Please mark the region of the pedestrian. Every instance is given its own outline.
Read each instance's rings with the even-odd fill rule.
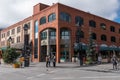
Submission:
[[[53,67],[56,67],[56,58],[53,54]]]
[[[50,68],[50,63],[51,61],[50,56],[48,56],[48,65]]]
[[[48,54],[46,57],[46,67],[50,67],[50,56]]]
[[[46,67],[48,67],[48,54],[46,57]]]
[[[2,54],[0,54],[0,63],[1,65]]]
[[[98,60],[98,64],[101,64],[102,60],[102,57],[99,53]]]
[[[112,61],[113,65],[113,69],[117,69],[115,70],[119,69],[117,68],[118,60],[116,56],[114,55],[113,54]]]

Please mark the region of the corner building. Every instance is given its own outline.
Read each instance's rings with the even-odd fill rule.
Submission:
[[[4,49],[7,47],[7,43],[10,36],[12,39],[12,41],[10,46],[13,47],[20,49],[23,49],[24,45],[24,37],[25,33],[23,28],[25,24],[28,24],[29,28],[26,34],[28,35],[28,41],[29,43],[32,42],[32,55],[31,57],[33,62],[40,62],[45,61],[45,57],[46,55],[50,55],[50,56],[54,55],[56,56],[56,60],[57,62],[61,62],[65,61],[68,62],[72,61],[72,57],[74,56],[78,56],[78,54],[74,48],[76,41],[80,42],[82,46],[80,55],[83,55],[81,56],[86,57],[87,45],[89,44],[90,34],[91,32],[92,36],[93,37],[91,37],[94,42],[95,47],[96,51],[93,55],[94,60],[97,60],[97,57],[99,53],[101,54],[104,62],[109,62],[111,57],[115,54],[119,57],[120,57],[120,24],[103,18],[92,14],[87,12],[82,11],[68,6],[58,3],[54,4],[51,6],[39,3],[40,4],[36,4],[33,8],[33,15],[23,20],[8,27],[7,28],[0,31],[1,36],[0,37],[0,46],[3,50]],[[76,35],[76,34],[79,29],[81,32],[82,33],[77,33],[81,35],[79,36]],[[80,37],[79,38],[79,39],[76,38]]]
[[[33,47],[34,45],[33,52],[33,61],[45,61],[45,56],[48,55],[56,55],[56,60],[57,62],[61,62],[63,60],[67,61],[71,61],[73,56],[77,54],[74,49],[74,44],[76,41],[76,31],[81,28],[81,32],[80,41],[78,41],[82,43],[82,51],[81,55],[86,56],[86,47],[89,43],[90,34],[89,36],[90,31],[92,34],[92,39],[93,39],[96,46],[96,48],[97,52],[94,54],[93,55],[96,59],[97,60],[98,53],[101,53],[103,60],[107,62],[109,61],[113,54],[115,54],[119,57],[120,56],[119,52],[120,44],[120,24],[103,18],[92,14],[87,12],[82,11],[68,6],[58,3],[51,6],[39,3],[40,4],[38,4],[34,6],[33,17],[33,27],[34,25],[32,40],[33,38]]]

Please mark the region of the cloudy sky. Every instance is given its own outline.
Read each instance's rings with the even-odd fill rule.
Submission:
[[[0,28],[7,27],[26,18],[32,15],[33,6],[38,3],[42,3],[50,5],[52,5],[52,3],[56,3],[59,2],[63,4],[69,5],[70,6],[84,11],[89,12],[96,15],[112,20],[120,23],[120,0],[0,0]]]

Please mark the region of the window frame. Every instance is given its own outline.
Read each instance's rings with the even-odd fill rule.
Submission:
[[[48,17],[48,22],[52,22],[52,21],[56,20],[56,14],[55,13],[51,13]]]
[[[47,23],[46,22],[46,16],[44,16],[40,18],[40,25]]]
[[[94,27],[95,29],[96,25],[96,22],[93,20],[89,20],[89,25],[90,27]]]

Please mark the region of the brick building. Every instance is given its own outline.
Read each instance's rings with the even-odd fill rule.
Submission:
[[[56,61],[59,62],[63,60],[67,61],[71,61],[73,56],[77,55],[77,54],[74,49],[74,45],[76,42],[76,33],[79,28],[81,32],[80,39],[81,40],[77,42],[80,42],[82,46],[81,53],[85,58],[86,54],[86,49],[89,42],[90,35],[89,34],[91,31],[92,35],[92,39],[93,39],[96,46],[97,53],[94,54],[95,58],[98,54],[98,52],[102,54],[103,59],[109,59],[115,52],[118,57],[120,54],[119,55],[120,41],[120,24],[103,18],[92,14],[87,12],[82,11],[68,6],[58,3],[54,4],[51,6],[39,3],[33,7],[33,15],[30,17],[7,28],[1,31],[1,42],[2,46],[6,45],[6,40],[7,40],[9,36],[17,38],[18,33],[13,33],[17,36],[12,36],[12,34],[8,36],[7,35],[8,32],[10,34],[14,28],[17,29],[18,26],[21,26],[21,31],[23,31],[23,32],[20,33],[21,37],[21,41],[19,42],[23,42],[24,41],[23,37],[24,33],[24,31],[22,29],[23,25],[30,22],[30,30],[32,30],[27,33],[30,34],[30,39],[33,43],[32,48],[33,46],[32,53],[32,60],[35,61],[39,62],[40,61],[45,61],[45,56],[48,55],[55,55],[56,57]],[[9,32],[7,31],[10,31],[10,33]]]
[[[25,34],[28,34],[29,40],[28,38],[29,42],[32,41],[32,32],[31,34],[32,29],[31,24],[32,26],[32,17],[29,17],[25,19],[24,20],[10,26],[2,30],[1,31],[1,40],[0,41],[1,49],[4,50],[6,49],[9,44],[11,48],[12,47],[19,49],[22,49],[24,45],[24,33],[25,35],[24,30],[23,28],[25,24],[28,24],[29,28],[27,33]],[[8,39],[9,41],[9,38],[11,38],[10,45],[9,43]]]

